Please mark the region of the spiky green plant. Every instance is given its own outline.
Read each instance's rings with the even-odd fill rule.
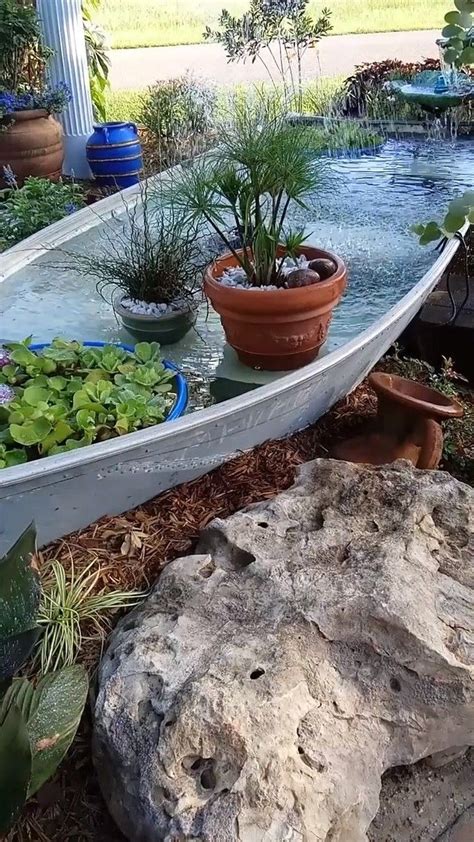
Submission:
[[[244,270],[250,284],[256,286],[283,284],[281,263],[278,258],[279,246],[283,245],[287,254],[294,257],[306,238],[302,230],[292,230],[287,225],[288,211],[292,203],[304,206],[304,200],[318,184],[319,174],[314,163],[308,157],[303,129],[290,126],[280,112],[262,102],[250,109],[245,105],[237,107],[234,119],[219,128],[219,147],[206,158],[201,159],[184,168],[171,184],[174,206],[181,209],[191,223],[207,225],[219,236],[224,248],[231,251],[237,263]],[[236,249],[228,234],[230,228],[235,228],[240,247]]]
[[[58,560],[52,560],[49,574],[43,579],[43,597],[39,612],[38,623],[43,629],[37,648],[36,659],[42,674],[74,663],[85,641],[97,640],[103,642],[110,627],[110,617],[113,612],[136,605],[144,598],[145,593],[137,590],[125,591],[107,591],[99,585],[101,570],[95,561],[90,562],[81,572],[77,572],[72,563],[69,573]],[[87,634],[83,630],[83,626],[87,627]]]

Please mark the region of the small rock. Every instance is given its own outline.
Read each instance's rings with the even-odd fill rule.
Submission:
[[[318,273],[321,280],[326,280],[332,276],[336,272],[337,266],[332,260],[324,258],[316,258],[318,259],[311,260],[308,264],[308,268]]]
[[[315,284],[321,280],[320,275],[316,272],[309,269],[296,269],[287,275],[287,288],[297,288]]]

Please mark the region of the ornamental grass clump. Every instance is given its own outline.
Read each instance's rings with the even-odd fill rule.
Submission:
[[[163,365],[157,343],[137,343],[134,353],[117,346],[87,347],[78,342],[57,338],[40,352],[29,349],[30,340],[8,344],[9,360],[0,369],[0,388],[13,390],[0,405],[0,467],[9,467],[45,456],[62,453],[163,422],[175,399],[172,381],[175,373]]]
[[[125,220],[119,229],[109,223],[104,227],[100,250],[93,254],[73,254],[75,268],[84,276],[96,279],[96,288],[100,296],[110,304],[117,294],[132,302],[171,305],[178,302],[184,310],[195,304],[201,286],[200,277],[206,261],[200,236],[195,224],[189,224],[186,211],[172,204],[166,208],[151,202],[146,185],[141,186],[141,202],[132,207],[126,206]]]
[[[219,146],[206,158],[184,168],[171,187],[174,205],[186,215],[189,224],[210,228],[218,237],[223,247],[232,253],[238,266],[242,269],[248,285],[282,287],[285,281],[281,247],[287,256],[296,260],[299,249],[306,239],[303,229],[291,229],[287,220],[290,207],[293,203],[305,208],[305,199],[319,183],[319,171],[307,153],[304,130],[289,125],[281,114],[277,114],[263,104],[254,108],[238,107],[235,117],[229,124],[223,124],[219,131]]]

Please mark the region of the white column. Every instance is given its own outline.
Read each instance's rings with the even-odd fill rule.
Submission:
[[[53,86],[64,80],[71,90],[72,100],[68,107],[59,118],[64,130],[65,154],[63,172],[68,175],[74,174],[77,178],[90,178],[91,174],[86,158],[86,141],[92,132],[93,112],[90,92],[86,50],[81,10],[81,0],[37,0],[37,7],[44,43],[55,51],[48,65],[48,79]]]

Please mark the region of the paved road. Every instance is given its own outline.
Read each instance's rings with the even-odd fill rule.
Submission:
[[[265,70],[258,60],[253,64],[227,64],[223,47],[215,44],[200,44],[171,47],[145,48],[113,50],[112,55],[111,82],[114,89],[129,89],[145,87],[158,79],[164,79],[178,76],[188,69],[199,75],[211,78],[222,84],[262,81],[266,78]],[[425,57],[436,57],[438,52],[435,42],[439,34],[436,30],[414,32],[332,36],[322,40],[318,53],[309,50],[305,57],[304,70],[305,76],[313,77],[320,72],[325,76],[349,75],[357,64],[369,61],[378,61],[388,58],[399,58],[406,61],[415,61]]]

